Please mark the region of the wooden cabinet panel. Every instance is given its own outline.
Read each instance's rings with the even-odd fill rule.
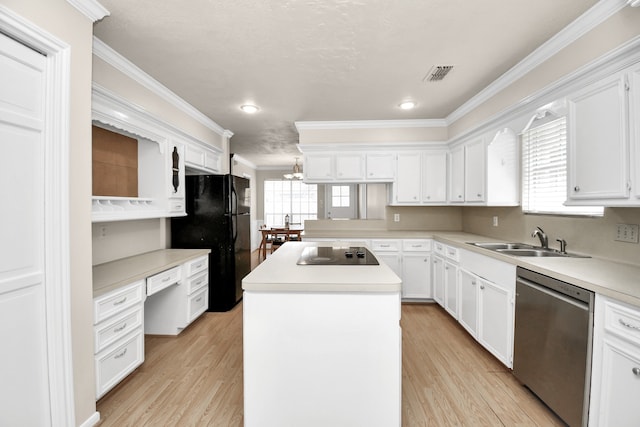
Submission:
[[[92,125],[92,161],[93,165],[92,188],[93,195],[101,196],[138,197],[138,141],[133,138]]]

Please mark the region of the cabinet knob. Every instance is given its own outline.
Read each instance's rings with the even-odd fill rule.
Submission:
[[[632,373],[637,376],[640,376],[640,368],[636,367],[635,367],[633,368],[632,369]]]
[[[428,200],[432,197],[429,196],[427,196],[426,199]]]
[[[482,290],[485,288],[484,285],[481,285],[480,288]]]
[[[478,192],[477,197],[481,198],[479,197],[481,197],[483,196],[479,193]]]
[[[475,286],[476,285],[476,281],[474,280],[470,283]]]
[[[575,186],[574,189],[575,192],[579,192],[580,191],[580,187],[579,186]]]
[[[460,195],[456,196],[460,199],[462,198],[462,195]]]

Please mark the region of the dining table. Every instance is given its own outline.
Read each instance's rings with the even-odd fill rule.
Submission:
[[[261,233],[261,240],[259,250],[262,260],[266,259],[266,254],[267,244],[270,239],[275,239],[282,235],[283,240],[286,241],[292,240],[292,236],[297,236],[297,240],[301,240],[301,237],[304,230],[303,227],[289,226],[291,227],[276,228],[278,227],[264,227],[260,229]]]

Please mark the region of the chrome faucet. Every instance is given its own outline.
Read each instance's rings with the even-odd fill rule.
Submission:
[[[548,249],[548,237],[540,227],[536,227],[536,228],[532,233],[531,237],[537,237],[540,239],[541,247],[545,249]]]

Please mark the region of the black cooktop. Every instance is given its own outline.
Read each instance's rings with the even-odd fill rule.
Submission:
[[[304,248],[302,253],[296,265],[379,265],[378,261],[372,253],[365,247],[334,247],[315,246]]]

